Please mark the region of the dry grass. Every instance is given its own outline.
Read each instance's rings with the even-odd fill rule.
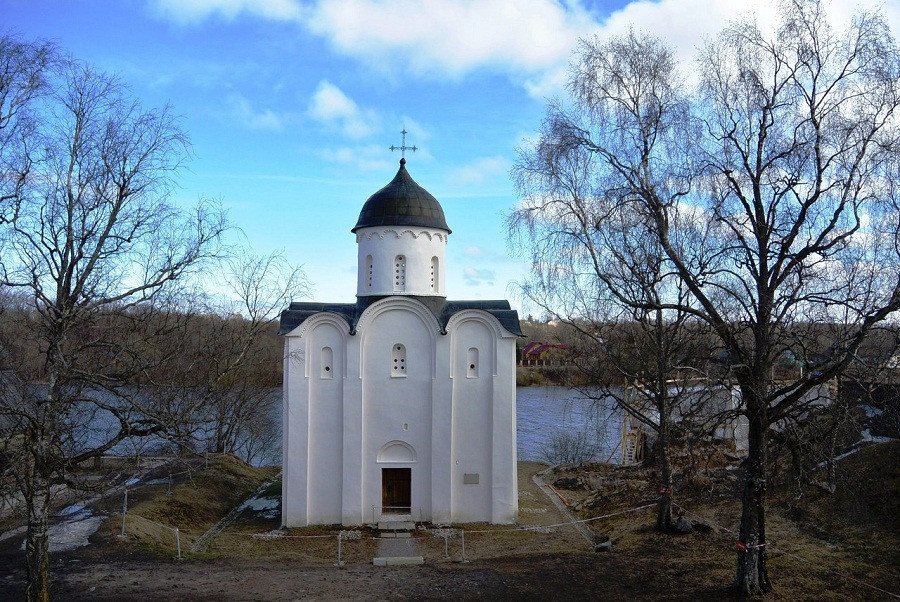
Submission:
[[[898,593],[900,581],[900,506],[900,442],[870,446],[838,464],[837,492],[833,495],[807,486],[798,498],[795,484],[772,478],[767,515],[769,573],[776,590],[769,596],[774,599],[807,600],[882,599],[887,595],[859,582]],[[719,472],[711,477],[703,475],[684,480],[675,487],[675,502],[688,512],[688,517],[713,526],[712,532],[683,535],[660,534],[651,529],[655,521],[654,509],[589,523],[596,533],[611,537],[615,552],[600,559],[597,565],[617,572],[613,580],[620,585],[641,586],[639,591],[676,599],[689,592],[698,597],[723,597],[734,575],[736,558],[735,546],[741,508],[736,486],[737,475]],[[580,491],[563,492],[574,500],[590,500],[581,515],[585,517],[622,510],[653,499],[654,471],[640,468],[593,467],[560,472],[560,476],[598,475],[604,485],[598,495]]]
[[[718,471],[681,480],[675,488],[675,501],[694,518],[714,527],[711,531],[680,536],[654,532],[654,508],[589,522],[595,533],[611,537],[613,553],[594,553],[581,535],[568,525],[540,532],[486,524],[456,525],[445,556],[444,540],[431,529],[418,529],[415,540],[427,563],[447,570],[462,558],[461,528],[465,531],[467,569],[479,567],[498,572],[524,596],[565,592],[572,596],[601,591],[610,598],[701,599],[726,597],[735,568],[735,543],[740,514],[735,471]],[[885,595],[856,581],[891,591],[900,590],[900,506],[900,443],[874,445],[839,463],[837,492],[833,495],[809,487],[799,499],[793,485],[772,480],[768,510],[769,568],[775,590],[768,598],[780,600],[882,599]],[[239,519],[212,542],[208,555],[211,559],[298,562],[298,566],[325,567],[336,563],[339,526],[287,530],[288,537],[260,540],[249,535],[277,527],[278,520]],[[170,499],[162,491],[135,507],[142,515],[186,525],[194,504],[204,508],[195,528],[186,527],[181,549],[263,481],[268,474],[246,467],[226,465],[209,474],[209,486],[196,477],[194,485],[181,484]],[[649,469],[595,466],[560,472],[559,476],[576,475],[600,485],[601,495],[582,489],[561,491],[571,504],[582,503],[581,518],[590,518],[632,508],[655,500],[655,474]],[[545,467],[537,463],[519,463],[520,526],[548,526],[566,521],[530,478]],[[360,539],[342,542],[343,560],[349,565],[368,565],[377,554],[376,532],[362,528]],[[134,523],[134,540],[145,547],[171,557],[170,534]],[[230,489],[230,501],[209,502]],[[219,478],[228,480],[228,486],[212,483]]]
[[[148,552],[170,557],[175,551],[175,536],[172,528],[178,528],[182,555],[186,554],[197,538],[245,499],[258,487],[277,473],[277,469],[252,467],[234,457],[218,456],[210,459],[208,467],[190,469],[177,477],[170,491],[168,483],[137,488],[129,492],[129,506],[126,521],[127,543]],[[101,533],[102,538],[116,542],[115,536],[121,532],[121,515],[110,517]]]
[[[537,472],[547,467],[543,463],[519,463],[520,524],[507,526],[480,524],[462,524],[453,526],[453,534],[448,543],[449,558],[445,556],[444,538],[436,535],[436,528],[420,528],[413,534],[420,553],[430,563],[459,562],[462,558],[462,538],[459,530],[465,530],[466,560],[472,560],[520,556],[539,553],[565,553],[575,548],[588,550],[587,542],[570,526],[548,532],[537,532],[518,529],[518,526],[541,526],[565,522],[564,518],[530,478]],[[333,564],[337,557],[337,537],[341,530],[339,526],[322,526],[287,530],[284,537],[260,538],[252,535],[278,528],[278,521],[241,517],[224,532],[216,537],[207,554],[209,557],[290,559],[315,565]],[[377,531],[363,527],[358,540],[345,540],[342,544],[342,560],[347,563],[369,563],[378,553]]]

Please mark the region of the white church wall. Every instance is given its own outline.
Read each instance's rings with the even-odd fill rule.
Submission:
[[[440,336],[437,341],[436,352],[436,376],[432,385],[432,473],[431,477],[432,499],[431,520],[436,524],[448,524],[452,522],[452,508],[451,504],[453,491],[452,483],[453,465],[452,459],[453,397],[452,380],[450,376],[451,354],[450,336]]]
[[[411,294],[422,296],[445,296],[444,262],[447,239],[447,233],[441,230],[418,227],[406,228],[399,227],[383,228],[360,228],[356,233],[358,245],[358,265],[364,267],[358,270],[358,281],[357,296],[378,295]],[[398,286],[397,269],[402,270],[402,283]],[[398,269],[395,259],[402,256],[402,266]],[[437,268],[434,286],[432,280],[433,267]],[[368,268],[371,256],[371,273]]]
[[[362,382],[360,377],[361,337],[357,335],[347,339],[346,371],[348,376],[344,379],[343,424],[342,437],[339,433],[333,435],[342,438],[343,465],[341,476],[342,487],[341,524],[348,526],[363,524],[367,519],[364,512],[362,492],[363,480],[363,456],[362,452],[363,424]]]
[[[301,337],[288,335],[285,339],[284,374],[283,423],[285,431],[283,446],[282,526],[305,526],[309,524],[307,518],[308,464],[306,460],[309,447],[309,392],[305,361],[306,343]]]
[[[515,337],[497,338],[496,374],[493,379],[493,396],[494,400],[492,420],[494,445],[492,452],[492,498],[491,523],[508,524],[518,521],[518,487],[517,468],[515,384]]]
[[[493,332],[481,320],[470,319],[459,322],[451,333],[453,393],[452,502],[452,519],[457,522],[469,522],[490,521],[491,515],[492,480],[493,383],[495,348]],[[471,365],[475,355],[481,365]]]
[[[411,511],[425,519],[430,519],[431,497],[431,444],[432,434],[431,397],[435,367],[435,348],[438,326],[433,316],[419,302],[401,298],[391,298],[379,302],[368,308],[360,320],[358,329],[361,337],[363,435],[362,439],[363,473],[363,509],[367,522],[370,512],[377,517],[382,505],[382,468],[411,468]],[[415,451],[416,460],[412,462],[377,462],[378,454],[384,445],[393,441],[405,442]],[[392,348],[401,344],[407,351],[407,367],[404,375],[397,375],[394,366]]]
[[[345,372],[344,365],[344,335],[338,327],[330,323],[319,323],[306,335],[309,391],[309,426],[308,471],[309,478],[308,519],[311,524],[332,524],[341,522],[342,480],[334,477],[343,470],[343,439],[334,435],[343,430],[343,381]]]

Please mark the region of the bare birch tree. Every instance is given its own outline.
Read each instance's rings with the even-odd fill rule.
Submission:
[[[46,92],[18,110],[33,117],[3,161],[21,168],[0,173],[7,211],[0,232],[0,285],[20,292],[33,312],[46,387],[27,387],[28,396],[6,396],[0,412],[14,424],[13,460],[28,512],[26,543],[27,597],[32,600],[48,600],[48,522],[52,485],[69,481],[78,463],[105,452],[127,438],[162,431],[192,409],[175,397],[164,400],[134,386],[164,372],[173,350],[164,345],[184,323],[182,310],[189,301],[181,283],[216,253],[225,224],[221,212],[204,202],[185,213],[168,200],[173,178],[187,154],[187,139],[169,108],[144,110],[119,81],[73,60],[62,60],[52,68],[34,74],[32,78],[46,81]],[[18,61],[34,65],[33,55],[43,48],[4,39],[0,64]],[[17,92],[12,88],[0,92],[0,99]],[[99,423],[108,424],[106,429],[85,430]]]
[[[782,6],[781,23],[773,35],[765,35],[751,20],[733,24],[705,48],[699,60],[700,88],[691,95],[691,113],[700,128],[672,129],[679,117],[660,92],[672,85],[667,73],[644,66],[643,47],[633,43],[631,57],[602,51],[583,54],[570,86],[578,113],[593,118],[587,124],[560,113],[543,144],[583,149],[592,156],[597,184],[592,199],[614,197],[639,215],[693,300],[689,305],[660,303],[662,310],[680,309],[708,325],[716,335],[740,391],[749,434],[734,589],[748,595],[771,590],[766,561],[766,493],[768,432],[774,424],[801,417],[820,401],[815,393],[845,370],[871,331],[900,309],[900,249],[896,182],[900,161],[900,57],[888,27],[879,15],[860,14],[842,31],[833,30],[817,0],[795,0]],[[784,352],[804,348],[807,369],[784,380],[773,379],[773,368]],[[690,212],[703,234],[697,243],[686,245],[678,224]],[[678,148],[696,150],[698,159],[685,163]],[[827,341],[819,336],[823,322],[831,326]],[[543,216],[552,225],[554,214]]]
[[[222,302],[210,301],[205,310],[218,318],[208,321],[198,334],[198,347],[187,351],[183,372],[192,385],[204,391],[210,399],[204,405],[203,423],[210,432],[206,439],[211,452],[239,454],[249,461],[273,443],[272,434],[281,435],[275,423],[280,417],[274,410],[279,400],[272,395],[272,387],[280,384],[282,355],[280,347],[271,345],[280,311],[293,300],[308,293],[308,285],[301,269],[291,267],[281,255],[258,256],[250,254],[232,258],[225,262],[222,278],[225,298]]]
[[[583,393],[610,398],[656,434],[657,461],[660,472],[657,528],[672,529],[672,474],[669,459],[673,413],[684,404],[687,391],[671,381],[697,375],[697,362],[691,362],[689,339],[698,336],[700,328],[688,325],[690,314],[682,310],[691,299],[648,224],[643,207],[632,202],[618,175],[604,165],[604,157],[582,142],[590,133],[604,136],[604,145],[618,149],[616,156],[623,162],[640,160],[634,149],[653,157],[653,168],[666,167],[666,174],[652,172],[656,194],[667,195],[670,203],[691,190],[690,155],[678,146],[690,125],[686,101],[677,88],[672,54],[654,39],[631,34],[625,38],[581,43],[570,81],[573,107],[554,104],[549,109],[537,146],[522,150],[513,172],[522,200],[508,223],[515,239],[532,252],[532,277],[522,285],[523,294],[533,303],[575,328],[580,337],[576,363],[588,384]],[[597,102],[603,93],[621,97],[620,106]],[[691,223],[678,225],[687,240],[696,241]],[[655,113],[641,114],[650,103]]]

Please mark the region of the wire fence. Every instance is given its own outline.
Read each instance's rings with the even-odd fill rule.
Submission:
[[[150,529],[141,529],[140,536],[150,536],[159,545],[166,547],[170,546],[174,548],[177,559],[182,560],[180,531],[177,527],[173,527],[156,521],[151,520],[134,513],[129,514],[123,511],[122,522],[122,530],[119,537],[124,538],[128,536],[129,522],[142,523],[145,527],[150,526]],[[171,535],[171,538],[167,537],[161,537],[160,533]]]
[[[171,496],[178,476],[187,475],[192,476],[195,472],[208,469],[210,456],[222,455],[221,456],[229,455],[206,452],[198,455],[204,458],[204,467],[192,468],[176,472],[169,471],[167,477],[142,482],[138,479],[133,483],[131,478],[124,484],[122,509],[121,514],[121,528],[118,538],[125,538],[129,535],[128,531],[129,521],[135,521],[156,527],[156,531],[143,529],[138,534],[132,528],[132,535],[148,536],[161,546],[173,548],[177,559],[182,559],[181,546],[181,532],[179,528],[149,519],[133,512],[129,512],[129,493],[144,488],[165,485],[167,489],[166,495]],[[173,458],[165,456],[156,459],[171,461]],[[165,537],[159,535],[165,533]]]
[[[423,555],[435,560],[467,562],[475,558],[474,543],[493,539],[496,545],[498,538],[521,535],[512,541],[506,540],[506,546],[518,551],[528,551],[531,547],[544,548],[547,543],[546,536],[568,528],[638,512],[656,507],[657,503],[649,503],[631,508],[588,518],[542,525],[524,525],[508,527],[456,528],[437,526],[430,528],[416,527],[412,545],[423,550]],[[265,532],[220,531],[215,537],[240,538],[259,543],[281,541],[296,545],[316,541],[323,543],[330,539],[334,543],[330,553],[319,544],[313,554],[320,555],[324,552],[333,558],[335,566],[346,566],[345,557],[348,545],[368,546],[365,551],[372,553],[371,547],[382,541],[398,541],[395,532],[386,537],[362,530],[343,530],[328,534],[293,535],[281,529]],[[178,560],[182,558],[180,529],[128,512],[128,489],[123,497],[122,520],[120,537],[127,537],[130,522],[142,523],[141,536],[151,536],[159,545],[172,547]],[[824,565],[822,559],[811,560],[766,541],[767,550],[774,551],[848,580],[863,587],[900,600],[900,595]],[[674,503],[673,507],[733,537],[738,537],[733,530]],[[357,550],[354,556],[363,559],[367,555]],[[184,473],[172,473],[173,477]]]
[[[456,528],[443,526],[425,527],[420,525],[411,532],[408,539],[400,538],[389,527],[386,532],[365,529],[345,530],[330,534],[293,535],[283,530],[276,530],[260,533],[229,530],[223,530],[217,536],[218,550],[226,552],[239,546],[233,542],[237,539],[260,544],[289,545],[296,554],[302,551],[325,560],[324,555],[330,556],[337,566],[344,566],[349,544],[353,556],[363,562],[371,562],[373,556],[378,554],[378,545],[382,542],[397,542],[408,541],[410,547],[419,550],[422,556],[432,561],[447,561],[468,562],[477,558],[504,556],[510,553],[530,553],[549,549],[570,550],[573,544],[572,535],[578,534],[574,526],[637,512],[656,505],[646,504],[636,507],[580,520],[559,522],[547,525],[487,526],[476,528]],[[333,546],[322,546],[328,540],[333,541]]]

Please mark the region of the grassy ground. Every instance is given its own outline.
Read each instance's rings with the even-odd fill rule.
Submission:
[[[370,564],[377,551],[376,532],[361,528],[358,539],[343,542],[344,568],[336,567],[338,526],[291,530],[278,540],[251,537],[278,527],[278,519],[246,511],[213,540],[207,553],[176,562],[164,532],[136,518],[125,541],[114,537],[120,528],[119,517],[111,516],[105,530],[92,538],[92,546],[56,557],[53,568],[57,599],[294,599],[304,597],[324,599],[481,599],[655,599],[686,600],[726,598],[735,567],[735,545],[740,509],[737,484],[740,472],[719,464],[698,475],[676,479],[674,500],[691,518],[712,528],[683,535],[655,533],[653,507],[588,522],[596,534],[611,537],[614,550],[598,554],[572,526],[525,531],[490,525],[453,525],[466,530],[466,561],[462,564],[462,539],[455,530],[446,554],[441,532],[427,528],[416,531],[416,540],[427,564],[420,567],[377,568]],[[806,487],[800,497],[791,481],[771,479],[768,511],[769,569],[775,591],[766,598],[780,600],[854,600],[891,599],[871,586],[894,592],[900,589],[900,462],[900,442],[870,446],[838,464],[836,494]],[[272,469],[255,469],[232,460],[220,460],[208,470],[196,470],[167,494],[167,484],[135,491],[132,513],[179,527],[183,532],[182,549],[275,473]],[[574,477],[578,483],[559,492],[584,520],[624,511],[655,501],[656,478],[652,469],[591,465],[561,470],[547,478]],[[532,475],[545,467],[535,463],[519,463],[520,525],[549,527],[566,520],[532,481]],[[15,597],[24,578],[22,569],[0,570],[0,591]],[[276,497],[281,484],[275,482],[262,496]]]
[[[444,531],[423,527],[414,534],[420,551],[429,564],[453,566],[463,559],[461,530],[465,530],[465,561],[498,563],[513,574],[524,568],[556,563],[564,557],[566,566],[591,565],[607,574],[608,587],[659,592],[664,598],[666,589],[714,597],[724,595],[734,572],[736,532],[739,523],[738,472],[722,467],[676,483],[677,512],[710,526],[712,530],[684,535],[659,534],[652,529],[655,508],[630,511],[655,500],[653,469],[593,465],[560,469],[546,478],[580,477],[579,485],[559,492],[582,519],[629,511],[611,518],[588,521],[594,533],[611,538],[615,551],[598,555],[572,526],[528,530],[485,524],[455,525],[445,548]],[[900,442],[869,447],[838,465],[838,491],[833,494],[807,487],[799,498],[789,483],[773,487],[768,514],[770,575],[776,586],[775,599],[805,599],[814,591],[817,599],[877,598],[881,593],[856,581],[893,591],[900,582],[900,522],[900,466],[897,462]],[[222,459],[215,468],[175,487],[171,496],[157,490],[133,507],[134,514],[181,528],[183,551],[192,541],[273,473]],[[313,566],[328,566],[336,563],[339,526],[287,530],[284,537],[267,539],[251,536],[278,528],[278,518],[265,518],[247,511],[214,540],[204,558],[215,559],[291,561]],[[546,527],[567,521],[533,482],[532,476],[546,466],[536,463],[519,463],[520,526]],[[377,532],[363,527],[357,539],[342,542],[342,561],[351,564],[366,564],[377,554]],[[129,543],[171,556],[171,536],[150,524],[129,526]],[[278,480],[262,495],[273,497],[281,490]]]
[[[769,573],[775,588],[772,599],[816,599],[820,600],[879,599],[889,596],[860,582],[900,594],[900,501],[900,441],[868,447],[837,465],[837,491],[833,495],[814,487],[805,487],[801,496],[794,483],[772,479],[770,501],[767,511]],[[696,531],[687,535],[667,535],[653,532],[654,515],[637,513],[589,523],[596,532],[610,537],[616,549],[604,565],[618,572],[617,580],[636,583],[643,579],[647,587],[655,589],[667,583],[678,591],[692,591],[701,597],[723,595],[735,572],[735,550],[740,517],[737,471],[720,470],[676,483],[674,500],[687,517],[713,527],[707,534]],[[583,486],[562,493],[576,504],[581,501],[584,507],[579,513],[586,518],[654,501],[654,471],[595,466],[559,472],[559,476],[576,477],[604,484],[600,494],[589,494]]]
[[[277,467],[258,468],[250,466],[234,457],[217,455],[210,459],[209,464],[185,465],[173,480],[173,486],[166,482],[130,490],[125,529],[127,536],[124,540],[117,537],[122,527],[121,516],[111,516],[97,536],[106,545],[122,547],[137,546],[147,551],[170,557],[175,550],[175,536],[172,528],[178,528],[181,549],[183,556],[195,541],[263,483],[277,474]]]
[[[585,551],[589,545],[570,527],[543,532],[517,530],[517,525],[503,526],[479,524],[453,525],[446,547],[442,528],[426,526],[413,533],[420,552],[427,562],[440,563],[460,562],[463,557],[461,530],[465,530],[466,560],[506,557],[540,553],[563,553],[579,547]],[[337,537],[342,530],[338,525],[285,530],[281,538],[264,538],[257,535],[279,528],[278,518],[265,518],[249,511],[243,513],[224,532],[217,536],[210,547],[207,556],[218,558],[267,558],[323,565],[335,563],[337,558]],[[520,525],[553,525],[566,521],[533,482],[532,474],[547,467],[538,463],[522,462],[519,467]],[[349,563],[370,562],[377,554],[377,531],[366,527],[359,529],[358,539],[347,540],[342,543],[342,561]],[[277,481],[262,496],[269,496],[280,492],[280,481]]]

